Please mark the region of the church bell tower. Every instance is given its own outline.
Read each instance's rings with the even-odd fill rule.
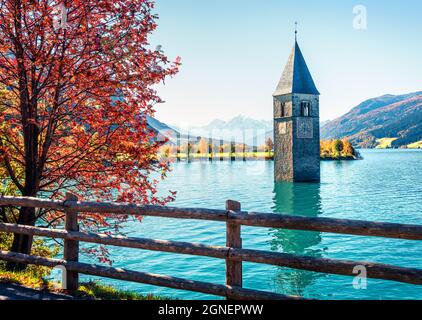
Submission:
[[[320,181],[320,130],[319,107],[319,92],[316,87],[296,39],[295,44],[276,90],[273,95],[274,103],[274,146],[275,168],[275,178],[276,182],[284,181],[299,182],[316,182]]]

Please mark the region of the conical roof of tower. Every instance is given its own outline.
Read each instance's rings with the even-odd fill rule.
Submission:
[[[297,42],[295,42],[295,45],[289,57],[288,61],[274,95],[277,96],[294,93],[319,95],[320,94],[316,87],[308,67]]]

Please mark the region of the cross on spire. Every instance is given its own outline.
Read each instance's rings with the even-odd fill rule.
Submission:
[[[298,30],[297,32],[298,23],[296,20],[295,25],[295,41],[297,41],[297,36]]]

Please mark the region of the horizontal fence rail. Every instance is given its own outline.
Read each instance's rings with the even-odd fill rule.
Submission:
[[[120,268],[115,268],[89,264],[76,262],[71,262],[64,260],[38,257],[10,252],[0,251],[0,259],[7,261],[19,262],[49,267],[64,266],[68,270],[74,272],[120,280],[135,282],[189,291],[193,291],[208,294],[227,297],[231,299],[244,300],[254,299],[267,300],[303,300],[299,297],[295,297],[248,289],[237,287],[232,287],[225,285],[221,285],[205,282],[188,280],[180,278],[128,270]]]
[[[226,222],[233,219],[237,223],[245,226],[279,228],[295,230],[313,231],[341,234],[393,238],[412,240],[422,240],[422,226],[392,223],[385,223],[342,219],[305,217],[268,213],[240,212],[235,212],[228,210],[202,209],[200,208],[178,208],[158,206],[138,205],[132,205],[116,203],[81,202],[75,201],[58,201],[34,198],[0,197],[0,206],[22,206],[60,210],[61,211],[67,210],[76,212],[91,213],[100,213],[119,214],[139,216],[150,216],[168,218],[219,221]]]
[[[349,276],[357,276],[354,272],[356,266],[365,266],[369,278],[388,280],[418,285],[422,285],[422,269],[406,268],[386,264],[319,258],[267,251],[243,249],[240,232],[240,226],[266,227],[356,235],[382,237],[412,240],[422,240],[422,226],[324,218],[312,218],[264,213],[251,213],[241,211],[239,202],[227,201],[226,210],[219,210],[192,208],[192,209],[155,206],[144,206],[115,203],[83,202],[77,201],[76,197],[69,195],[66,201],[58,201],[34,198],[0,197],[0,206],[30,207],[55,209],[66,213],[66,230],[53,229],[4,223],[0,223],[0,232],[12,233],[63,239],[65,243],[65,260],[50,259],[10,252],[0,251],[0,260],[54,267],[60,265],[65,267],[73,289],[77,289],[79,273],[161,286],[222,296],[232,299],[301,299],[301,298],[242,288],[242,261],[273,265],[316,272]],[[140,272],[82,263],[78,262],[78,242],[83,242],[154,251],[210,257],[226,260],[226,285],[220,285]],[[163,217],[168,218],[208,220],[226,222],[227,226],[227,246],[212,246],[191,243],[126,237],[84,232],[78,231],[75,218],[78,213],[97,213]]]
[[[164,252],[191,255],[210,257],[222,259],[230,258],[235,261],[244,261],[263,264],[268,264],[304,270],[350,276],[355,276],[353,270],[356,265],[365,266],[368,272],[368,277],[372,278],[389,280],[422,285],[422,270],[416,269],[399,267],[383,264],[318,258],[281,253],[256,250],[238,249],[220,246],[211,246],[182,242],[125,237],[121,236],[111,236],[104,234],[81,232],[68,232],[64,230],[50,229],[10,224],[0,224],[0,232],[5,232],[62,239],[113,246]]]

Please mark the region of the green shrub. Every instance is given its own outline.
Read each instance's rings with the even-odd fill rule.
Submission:
[[[50,258],[54,257],[59,253],[60,249],[58,245],[47,244],[45,240],[41,239],[34,239],[33,245],[31,253],[32,255]],[[40,266],[28,265],[28,266],[25,272],[30,280],[29,281],[33,282],[32,278],[36,278],[41,279],[50,275],[51,269],[46,267]],[[9,251],[11,247],[13,239],[13,234],[0,233],[0,250]],[[6,272],[5,265],[6,267],[6,261],[0,261],[0,277],[1,279],[1,274]],[[15,274],[19,276],[17,277],[23,276],[19,273]]]

